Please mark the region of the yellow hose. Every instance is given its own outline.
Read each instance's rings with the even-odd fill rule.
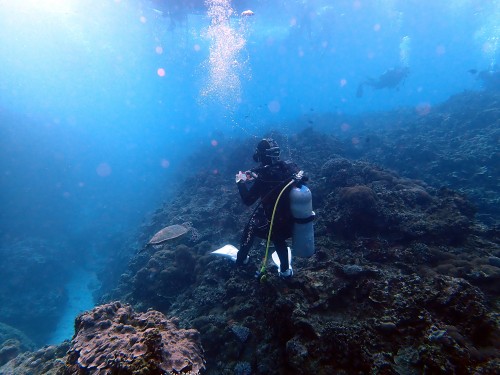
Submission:
[[[268,251],[271,237],[273,224],[274,222],[274,218],[277,207],[278,204],[282,194],[294,181],[293,179],[282,189],[277,198],[274,206],[270,223],[270,226],[268,234],[265,254],[260,272],[261,276],[259,281],[265,281],[266,277],[265,272],[266,272],[266,268],[268,256]]]

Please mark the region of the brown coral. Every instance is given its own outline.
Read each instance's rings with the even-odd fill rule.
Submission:
[[[342,188],[340,192],[340,204],[343,206],[348,206],[352,211],[357,212],[362,212],[371,211],[375,209],[376,201],[376,197],[372,189],[367,186],[361,185],[358,185],[350,187]]]
[[[204,360],[200,343],[198,331],[179,329],[175,320],[167,320],[164,315],[157,311],[151,310],[144,313],[135,313],[130,305],[123,305],[119,302],[99,306],[79,316],[75,322],[76,333],[73,339],[67,362],[68,368],[65,374],[80,374],[83,368],[91,373],[108,374],[116,373],[127,374],[154,374],[158,373],[171,374],[199,374],[204,367]]]

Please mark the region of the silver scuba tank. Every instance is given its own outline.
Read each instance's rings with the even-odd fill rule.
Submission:
[[[312,208],[312,195],[310,190],[305,185],[301,185],[301,187],[293,187],[290,191],[290,206],[292,214],[294,218],[294,224],[292,240],[292,248],[294,256],[305,257],[309,257],[313,255],[315,251],[314,242],[314,235],[313,222],[315,214]]]

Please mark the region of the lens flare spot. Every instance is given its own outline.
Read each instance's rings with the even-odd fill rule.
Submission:
[[[142,16],[139,18],[139,19],[141,23],[145,24],[147,21],[146,17]]]
[[[342,123],[340,127],[343,132],[345,132],[349,131],[350,127],[350,125],[346,123]]]
[[[361,9],[362,5],[361,1],[357,0],[353,2],[353,9],[357,10]]]
[[[107,163],[103,162],[104,163],[101,163],[97,166],[96,171],[97,175],[101,177],[106,177],[112,174],[112,170],[111,166]]]
[[[163,53],[163,48],[161,46],[157,46],[155,49],[155,52],[160,55],[161,54]]]
[[[376,32],[380,31],[381,27],[381,25],[377,23],[378,24],[376,24],[373,26],[373,30]]]
[[[170,164],[169,160],[165,159],[162,159],[160,162],[161,167],[166,169],[169,168]]]
[[[436,48],[436,54],[439,56],[441,56],[445,54],[446,53],[446,49],[445,46],[441,45],[438,45]]]
[[[343,78],[341,78],[339,84],[340,82],[340,87],[343,87],[347,85],[347,80]]]
[[[357,137],[353,137],[351,140],[353,145],[358,145],[360,143],[360,139]]]
[[[157,73],[158,76],[160,77],[164,77],[166,73],[164,69],[162,68],[158,68]]]
[[[199,52],[201,50],[201,46],[199,44],[195,44],[193,47],[193,49],[195,52]]]
[[[272,101],[268,103],[268,108],[271,113],[277,113],[280,111],[281,107],[279,101],[275,100]]]
[[[425,116],[429,114],[431,111],[431,104],[426,102],[422,103],[421,103],[416,106],[416,110],[417,114],[421,116]]]
[[[218,145],[218,141],[214,139],[214,140],[211,141],[211,145],[214,147],[216,147]]]

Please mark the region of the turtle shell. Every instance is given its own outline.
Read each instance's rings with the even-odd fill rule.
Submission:
[[[186,233],[190,229],[183,225],[176,224],[174,225],[168,226],[164,228],[159,231],[149,240],[148,244],[153,244],[151,245],[159,244],[165,241],[176,238]]]

